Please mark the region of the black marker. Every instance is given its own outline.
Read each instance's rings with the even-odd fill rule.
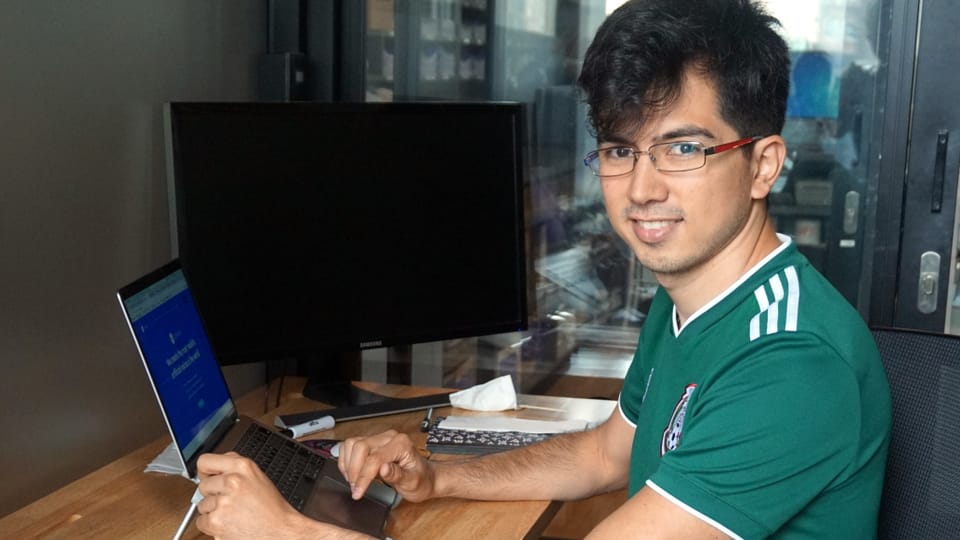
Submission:
[[[432,407],[427,410],[427,412],[425,417],[422,421],[420,425],[420,432],[427,432],[430,426],[433,409]]]

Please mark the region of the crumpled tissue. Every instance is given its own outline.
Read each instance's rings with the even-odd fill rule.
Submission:
[[[500,411],[512,409],[517,409],[517,394],[514,387],[511,375],[508,374],[476,386],[450,394],[450,401],[452,406],[473,411]]]

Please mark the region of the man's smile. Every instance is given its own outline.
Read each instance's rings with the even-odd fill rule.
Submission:
[[[630,218],[632,226],[633,232],[637,239],[644,243],[652,244],[661,242],[674,231],[682,220],[682,218],[643,220]]]

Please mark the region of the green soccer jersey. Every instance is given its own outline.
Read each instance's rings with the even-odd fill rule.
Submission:
[[[889,437],[891,406],[888,386],[874,341],[858,313],[809,263],[786,236],[782,245],[727,290],[690,317],[682,328],[677,327],[674,305],[663,289],[657,292],[643,326],[636,355],[626,377],[620,400],[621,415],[636,428],[631,457],[629,493],[633,495],[646,485],[734,538],[874,538]]]

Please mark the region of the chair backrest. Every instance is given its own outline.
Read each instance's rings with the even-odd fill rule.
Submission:
[[[875,328],[872,331],[888,376],[892,398],[892,431],[879,519],[878,537],[882,539],[960,539],[960,337],[899,329]]]

